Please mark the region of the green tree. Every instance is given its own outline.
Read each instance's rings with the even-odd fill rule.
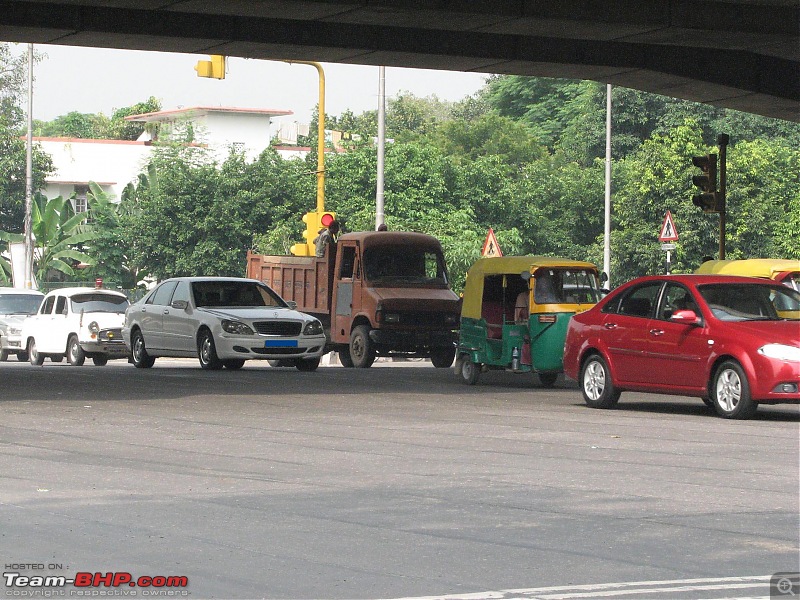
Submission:
[[[0,230],[19,233],[23,232],[23,224],[25,208],[26,172],[26,141],[20,137],[23,124],[23,114],[21,107],[26,93],[27,71],[27,60],[25,56],[14,57],[10,44],[0,43]],[[33,166],[33,190],[41,189],[44,185],[45,178],[53,171],[52,162],[49,156],[41,151],[35,144],[32,150]]]

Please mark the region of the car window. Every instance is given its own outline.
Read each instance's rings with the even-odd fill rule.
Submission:
[[[170,303],[177,301],[183,301],[190,302],[190,287],[188,281],[180,281],[177,286],[172,296]]]
[[[736,284],[709,284],[700,286],[699,291],[714,315],[719,319],[725,321],[797,319],[800,315],[800,294],[785,286],[735,283]]]
[[[700,312],[693,298],[691,292],[685,287],[676,283],[669,282],[666,286],[658,311],[658,318],[664,320],[669,320],[676,311],[681,310],[692,310],[699,316]]]
[[[42,295],[26,294],[0,294],[0,314],[7,315],[15,314],[26,315],[35,314],[41,305]]]
[[[41,309],[40,314],[51,314],[52,312],[55,301],[55,296],[49,296],[43,303]]]
[[[55,314],[63,315],[67,315],[67,301],[66,297],[62,296],[58,296],[56,301],[55,310]]]
[[[162,305],[168,305],[178,282],[176,281],[168,281],[161,284],[146,302],[147,304]]]
[[[636,287],[624,296],[620,303],[618,312],[621,314],[638,317],[652,317],[658,294],[662,285],[662,282],[653,282]]]
[[[191,284],[196,307],[286,307],[285,303],[275,292],[265,285],[252,281],[198,281]]]
[[[71,308],[73,313],[90,312],[124,313],[129,304],[128,300],[123,296],[119,296],[110,294],[96,293],[89,292],[72,296],[71,301]]]

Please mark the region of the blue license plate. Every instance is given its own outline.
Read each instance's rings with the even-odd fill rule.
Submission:
[[[266,340],[264,344],[266,348],[277,347],[297,347],[298,345],[297,340]]]

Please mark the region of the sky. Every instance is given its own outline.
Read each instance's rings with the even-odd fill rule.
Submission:
[[[33,118],[48,121],[70,112],[113,114],[115,109],[130,106],[154,96],[160,100],[163,109],[198,106],[214,106],[290,110],[295,114],[284,118],[307,123],[319,99],[319,78],[314,66],[229,57],[226,79],[221,80],[198,77],[194,69],[197,60],[208,60],[208,56],[183,54],[45,45],[36,45],[34,49],[47,56],[34,66]],[[379,67],[322,63],[325,76],[325,113],[338,116],[348,108],[356,114],[377,108]],[[386,67],[386,99],[407,91],[419,97],[435,96],[442,100],[456,101],[473,94],[483,86],[487,75],[482,74]],[[14,52],[27,53],[27,44],[16,44]]]

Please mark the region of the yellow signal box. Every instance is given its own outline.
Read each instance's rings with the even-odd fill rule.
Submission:
[[[327,211],[320,213],[312,211],[305,214],[302,218],[303,222],[306,223],[306,229],[303,233],[303,237],[307,240],[305,242],[296,244],[291,247],[291,253],[297,256],[314,256],[316,252],[315,243],[314,241],[319,234],[321,229],[327,228],[335,219],[335,213]]]
[[[222,55],[211,55],[209,61],[198,61],[195,68],[199,77],[223,79],[225,78],[225,61],[226,57]]]

